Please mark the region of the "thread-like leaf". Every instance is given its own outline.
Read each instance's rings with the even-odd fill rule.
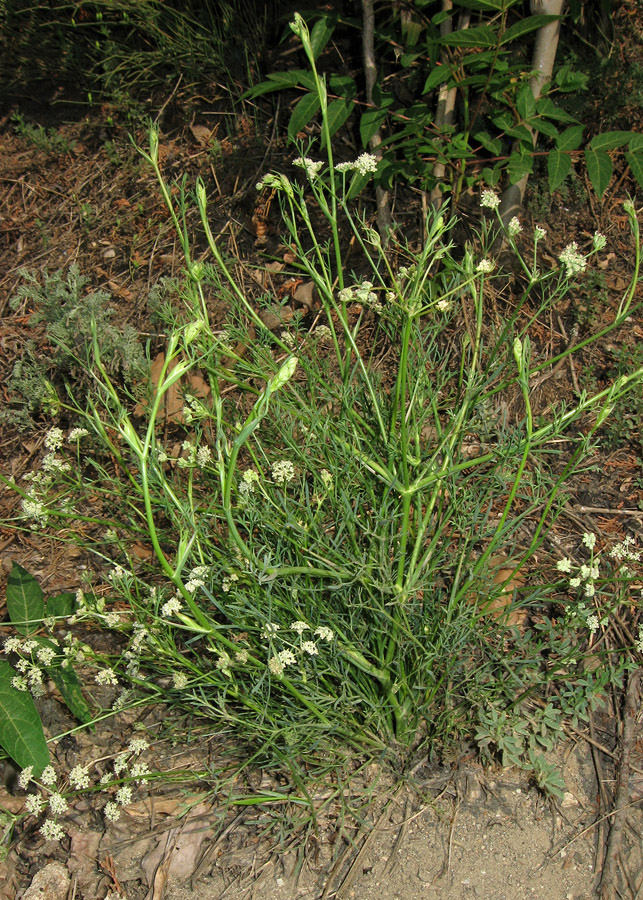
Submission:
[[[14,562],[8,578],[6,594],[7,607],[11,621],[17,631],[24,635],[28,635],[37,629],[44,616],[44,597],[43,592],[37,580],[25,569]]]
[[[34,766],[33,776],[37,778],[49,763],[49,751],[38,712],[29,693],[18,690],[11,684],[16,673],[8,663],[0,660],[0,744],[16,764],[23,768],[27,766]]]

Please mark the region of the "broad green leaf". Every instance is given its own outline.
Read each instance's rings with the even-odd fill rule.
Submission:
[[[355,97],[357,93],[357,87],[353,77],[346,75],[331,75],[329,79],[329,88],[331,92],[346,99],[350,99]]]
[[[537,132],[555,140],[558,138],[559,133],[557,128],[552,123],[545,119],[536,117],[529,122],[530,126]]]
[[[500,176],[500,169],[496,167],[492,168],[488,167],[484,167],[482,170],[482,177],[484,184],[490,187],[495,186],[499,182]]]
[[[481,144],[482,147],[494,156],[500,155],[502,148],[502,142],[499,138],[494,138],[487,132],[483,131],[481,132],[477,132],[473,137],[474,140]]]
[[[45,617],[53,617],[55,618],[71,616],[76,608],[76,598],[74,593],[68,592],[64,592],[53,597],[47,598],[45,609]]]
[[[613,169],[612,162],[607,152],[603,150],[595,150],[588,147],[584,153],[589,178],[591,183],[599,198],[603,195],[608,185],[612,175]]]
[[[360,135],[363,148],[367,147],[371,138],[378,130],[386,119],[387,112],[378,108],[374,109],[367,109],[362,115],[360,119]]]
[[[327,111],[327,118],[330,136],[332,137],[342,126],[350,116],[354,108],[354,104],[349,100],[343,98],[339,98],[329,103]],[[324,141],[323,139],[320,146],[324,147]]]
[[[526,149],[532,150],[534,147],[534,138],[529,128],[524,125],[516,125],[506,129],[506,134],[517,139],[522,142]]]
[[[447,35],[441,37],[441,43],[448,46],[461,47],[465,48],[470,47],[495,47],[497,42],[495,30],[487,25],[483,25],[468,29],[461,29],[454,31]]]
[[[441,65],[437,65],[429,74],[425,82],[422,92],[422,94],[426,94],[447,82],[448,82],[451,77],[451,72],[448,66]]]
[[[530,16],[521,19],[510,27],[501,35],[500,44],[501,46],[508,43],[513,40],[519,39],[530,32],[537,30],[552,22],[561,19],[561,16],[543,14]]]
[[[555,84],[561,92],[570,92],[582,90],[586,90],[588,85],[588,77],[586,74],[574,71],[569,65],[564,65],[557,72],[555,78]]]
[[[525,83],[520,88],[516,100],[516,105],[519,115],[525,120],[530,120],[536,112],[536,101],[530,84]]]
[[[17,631],[24,635],[28,635],[37,629],[44,616],[44,597],[43,592],[37,580],[25,569],[14,562],[8,578],[6,595],[7,607],[11,621]]]
[[[632,137],[632,132],[626,131],[613,131],[596,135],[590,142],[589,148],[596,151],[614,149],[629,143]]]
[[[643,188],[643,152],[640,151],[636,153],[632,152],[625,152],[625,158],[630,167],[631,171],[639,186]]]
[[[48,673],[56,685],[68,709],[79,722],[86,725],[92,721],[93,715],[90,707],[82,692],[82,685],[73,668],[52,667],[47,667]]]
[[[580,145],[582,138],[584,129],[584,125],[576,125],[567,128],[556,138],[556,147],[560,150],[576,150]]]
[[[241,99],[253,99],[268,93],[293,88],[300,85],[310,90],[314,87],[314,79],[307,70],[300,69],[268,74],[266,81],[262,82],[244,93]]]
[[[549,153],[547,162],[548,168],[549,188],[552,193],[560,186],[571,170],[572,166],[571,158],[568,153],[563,152],[555,148]]]
[[[633,133],[631,136],[629,143],[629,150],[635,153],[643,149],[643,134]]]
[[[319,55],[326,45],[333,33],[336,23],[336,16],[329,15],[325,15],[317,21],[313,27],[310,33],[311,46],[313,54],[313,58],[317,59]]]
[[[82,685],[71,665],[65,667],[61,666],[62,657],[59,646],[45,636],[36,636],[32,638],[42,647],[46,647],[54,651],[58,659],[44,667],[49,677],[53,680],[70,712],[83,724],[88,724],[93,718],[91,710],[82,692]]]
[[[562,109],[554,104],[549,97],[542,97],[537,102],[536,108],[539,115],[561,122],[573,123],[578,124],[578,120]]]
[[[509,158],[507,168],[511,184],[516,184],[523,176],[531,173],[533,169],[533,157],[527,153],[512,153]]]
[[[475,10],[484,11],[492,11],[497,12],[507,10],[519,0],[510,0],[510,3],[505,0],[455,0],[454,5],[458,7]]]
[[[355,172],[351,180],[347,193],[347,199],[354,199],[366,186],[373,178],[373,173],[367,173],[362,175],[357,172]]]
[[[33,776],[38,778],[42,771],[49,763],[49,751],[38,712],[30,694],[16,689],[11,683],[16,674],[13,668],[6,662],[0,660],[0,745],[7,752],[14,762],[22,768],[29,766],[34,766]]]
[[[310,93],[303,96],[294,107],[288,128],[289,139],[294,140],[299,132],[312,121],[320,107],[319,96],[315,93]]]

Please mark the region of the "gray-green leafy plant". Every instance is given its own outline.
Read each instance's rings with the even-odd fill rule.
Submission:
[[[127,643],[106,660],[110,679],[230,729],[257,762],[288,767],[300,791],[306,791],[304,766],[333,766],[350,751],[391,761],[403,770],[414,754],[476,737],[483,750],[517,762],[554,794],[561,787],[542,756],[567,717],[587,715],[588,705],[633,662],[625,638],[597,674],[578,668],[593,651],[586,635],[608,627],[570,596],[572,559],[547,563],[545,539],[565,502],[568,479],[585,461],[595,435],[617,402],[643,382],[643,368],[625,373],[601,391],[534,410],[533,379],[622,325],[634,311],[640,264],[639,230],[632,202],[626,206],[634,238],[634,274],[611,325],[552,356],[531,342],[532,324],[562,301],[606,242],[598,233],[584,252],[573,242],[560,253],[560,266],[545,270],[538,250],[544,229],[535,229],[530,256],[518,253],[518,220],[503,230],[525,277],[504,318],[487,317],[487,289],[496,267],[490,251],[501,225],[496,194],[483,192],[484,219],[478,246],[455,258],[447,214],[430,216],[422,249],[393,243],[387,248],[350,202],[351,187],[372,173],[377,161],[367,153],[353,162],[335,164],[325,84],[317,73],[311,37],[301,16],[292,23],[308,58],[319,105],[326,159],[314,160],[310,146],[297,149],[298,178],[268,173],[257,187],[275,190],[295,274],[313,284],[319,303],[312,326],[301,317],[271,332],[210,229],[206,185],[198,181],[194,192],[211,257],[197,262],[178,206],[159,166],[159,132],[153,128],[145,158],[154,171],[185,255],[183,306],[167,308],[167,341],[144,414],[134,408],[105,361],[95,325],[89,347],[77,351],[77,362],[93,372],[90,396],[70,394],[65,413],[83,423],[72,452],[59,428],[47,433],[47,469],[61,474],[50,481],[34,474],[30,487],[13,486],[21,495],[24,518],[40,527],[84,524],[76,539],[110,569],[103,609],[81,599],[78,612],[122,634]],[[582,578],[586,598],[606,595],[625,578],[598,578],[593,548]],[[206,298],[213,292],[228,305],[229,328],[214,327]],[[183,394],[183,423],[168,423],[165,399]],[[546,610],[554,602],[570,607],[560,624]],[[186,376],[198,372],[207,389],[195,395]],[[353,271],[346,265],[344,234],[351,235]],[[531,608],[537,615],[532,625],[512,617]]]

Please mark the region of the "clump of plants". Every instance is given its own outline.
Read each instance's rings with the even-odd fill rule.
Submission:
[[[86,348],[76,350],[75,363],[92,373],[91,391],[64,400],[65,414],[77,424],[72,438],[57,427],[48,433],[45,474],[13,486],[23,505],[15,527],[82,528],[76,539],[97,554],[96,580],[107,577],[107,597],[80,594],[74,620],[86,618],[125,637],[125,647],[103,661],[115,683],[212,721],[233,733],[261,765],[287,768],[303,792],[306,771],[332,766],[348,752],[383,760],[402,773],[419,754],[438,753],[473,737],[489,755],[519,764],[554,794],[562,785],[542,755],[569,716],[583,718],[608,684],[616,684],[640,651],[635,575],[598,568],[595,538],[580,539],[558,567],[545,541],[565,501],[567,480],[586,457],[592,438],[618,400],[643,382],[643,369],[630,370],[600,392],[534,412],[531,379],[596,339],[591,336],[551,357],[531,345],[531,326],[568,293],[606,243],[598,232],[586,249],[570,242],[555,269],[544,269],[538,250],[545,229],[535,228],[529,256],[521,255],[515,242],[524,225],[514,217],[503,231],[524,273],[521,292],[504,318],[487,320],[487,287],[497,273],[492,248],[501,226],[496,193],[482,191],[483,222],[478,246],[455,258],[448,213],[429,216],[421,249],[392,241],[388,247],[346,198],[379,163],[370,153],[336,165],[330,138],[325,85],[317,74],[308,31],[298,16],[293,24],[308,56],[322,116],[325,156],[316,160],[311,147],[297,148],[298,179],[270,172],[257,187],[275,190],[295,274],[313,283],[320,305],[314,316],[271,331],[250,303],[209,227],[207,189],[197,181],[195,194],[211,258],[198,263],[159,165],[157,130],[143,155],[154,170],[186,257],[185,304],[167,322],[167,341],[145,410],[136,410],[109,368],[95,324]],[[618,328],[633,311],[640,251],[634,207],[626,205],[635,240],[635,274],[611,328]],[[213,289],[229,303],[230,329],[213,328],[204,297]],[[178,391],[183,397],[182,419],[169,434],[166,399]],[[583,608],[566,577],[583,568]],[[347,270],[340,226],[359,250]],[[205,387],[198,395],[188,389],[188,376],[198,372]],[[628,630],[609,630],[615,604]],[[321,215],[329,237],[321,242],[312,219]],[[586,671],[582,660],[599,655],[605,666]],[[516,414],[502,413],[509,396]]]
[[[32,426],[37,415],[57,416],[63,407],[59,391],[65,379],[74,383],[78,391],[91,379],[92,343],[95,337],[110,375],[117,376],[130,391],[136,392],[147,369],[145,349],[136,330],[130,325],[113,324],[114,309],[110,305],[111,295],[104,291],[85,292],[88,280],[73,263],[66,274],[59,270],[42,278],[26,270],[22,271],[23,281],[11,302],[11,309],[28,311],[30,326],[44,330],[44,343],[55,348],[53,355],[39,352],[35,341],[28,341],[22,358],[17,360],[7,381],[9,404],[0,414],[4,420],[23,428]]]

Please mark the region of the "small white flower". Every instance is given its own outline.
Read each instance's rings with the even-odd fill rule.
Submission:
[[[445,313],[449,311],[452,306],[452,302],[447,298],[442,298],[436,302],[436,306],[439,312]]]
[[[101,685],[117,685],[118,681],[117,677],[112,668],[107,667],[96,674],[94,678],[95,683]]]
[[[584,593],[585,597],[590,598],[594,597],[595,593],[595,585],[591,582],[587,582],[584,587]]]
[[[333,476],[328,470],[324,468],[320,472],[319,474],[325,489],[328,491],[331,489],[333,482]]]
[[[22,499],[21,504],[24,514],[35,521],[39,527],[43,527],[47,524],[48,514],[46,508],[42,502],[34,497],[29,496]]]
[[[197,466],[202,469],[206,467],[212,460],[212,452],[208,446],[203,446],[198,449],[196,459]]]
[[[25,807],[30,814],[37,816],[42,812],[45,806],[44,800],[38,794],[30,794],[25,799]]]
[[[55,785],[57,780],[57,775],[54,768],[50,765],[47,765],[41,774],[40,779],[42,784],[49,787]]]
[[[89,435],[89,431],[86,429],[81,427],[77,427],[70,430],[67,440],[71,443],[79,440],[83,437]]]
[[[563,558],[557,562],[556,568],[559,572],[564,573],[570,573],[572,568],[572,560],[569,558]]]
[[[68,809],[68,804],[65,798],[59,792],[53,792],[49,798],[49,807],[53,815],[60,815],[65,813]]]
[[[291,622],[290,629],[294,631],[300,635],[305,631],[309,629],[309,625],[306,622],[299,620]]]
[[[145,738],[141,737],[135,737],[130,740],[127,749],[127,751],[136,755],[138,755],[148,749],[149,749],[149,743]]]
[[[315,161],[308,157],[300,158],[293,160],[293,165],[300,167],[304,169],[308,178],[312,181],[317,177],[319,172],[323,167],[323,161]]]
[[[480,205],[482,208],[497,209],[500,204],[500,199],[494,191],[488,189],[482,190]]]
[[[20,651],[21,642],[19,638],[15,637],[10,637],[5,640],[3,647],[3,652],[9,654]]]
[[[23,692],[28,692],[28,687],[26,679],[22,676],[14,676],[12,679],[12,686],[17,690]]]
[[[118,754],[115,758],[113,762],[113,766],[114,772],[117,776],[128,770],[129,758],[129,753],[126,751]]]
[[[283,663],[278,656],[272,656],[268,662],[268,667],[271,673],[276,676],[280,676],[283,674],[285,667]]]
[[[547,233],[545,229],[539,225],[536,225],[534,229],[534,240],[536,243],[541,240],[544,239]]]
[[[607,240],[605,236],[601,232],[595,231],[593,238],[593,246],[594,250],[599,251],[603,249],[606,245]]]
[[[584,533],[582,540],[583,544],[590,550],[594,548],[596,543],[596,535],[592,533]]]
[[[363,153],[355,160],[354,164],[355,170],[361,175],[374,172],[377,170],[378,160],[375,155],[367,153]]]
[[[26,790],[32,778],[34,765],[30,765],[23,768],[18,778],[18,784],[21,789]]]
[[[296,663],[296,658],[293,652],[288,649],[284,649],[278,654],[280,662],[285,666],[291,665]]]
[[[65,836],[65,832],[60,824],[50,819],[47,818],[39,830],[45,840],[61,841]]]
[[[581,578],[579,577],[575,577],[571,579],[570,579],[569,583],[570,587],[575,588],[579,587],[581,582]]]
[[[315,328],[314,334],[317,339],[321,342],[328,341],[332,339],[332,333],[330,328],[326,324],[321,324]]]
[[[151,774],[146,762],[140,761],[132,764],[130,771],[131,776],[135,778],[138,785],[144,784],[147,779],[144,776]]]
[[[261,631],[261,635],[263,638],[267,638],[272,635],[276,634],[280,629],[279,625],[275,623],[266,623]]]
[[[313,656],[318,655],[318,649],[316,645],[313,641],[304,641],[301,646],[302,651],[307,654]]]
[[[589,615],[586,620],[587,627],[592,635],[598,630],[599,626],[599,621],[597,615]]]
[[[224,593],[228,593],[233,585],[239,580],[239,576],[235,573],[233,573],[228,576],[224,577],[222,581],[221,588]]]
[[[295,476],[295,471],[293,463],[287,460],[281,460],[274,463],[271,468],[273,480],[277,484],[286,484],[293,480]]]
[[[64,434],[61,428],[57,427],[52,427],[47,433],[44,442],[45,447],[50,450],[55,451],[61,448],[64,442]]]
[[[216,668],[220,670],[227,677],[232,678],[230,668],[232,660],[229,655],[226,651],[222,651],[218,657],[216,664]]]
[[[50,666],[57,653],[57,649],[47,646],[42,646],[36,652],[36,656],[38,660],[43,666]]]
[[[235,660],[240,664],[244,664],[248,661],[249,653],[247,649],[242,649],[235,652]]]
[[[333,640],[334,636],[334,632],[329,627],[325,626],[318,626],[314,632],[315,636],[320,637],[323,641],[329,642]]]
[[[131,802],[132,798],[132,789],[130,785],[126,784],[121,786],[116,793],[115,798],[116,802],[121,806],[126,806]]]
[[[73,789],[80,790],[88,788],[90,783],[89,775],[87,767],[83,767],[82,765],[77,765],[69,772],[69,782]]]
[[[495,267],[495,263],[491,260],[487,259],[483,259],[477,264],[476,270],[478,273],[487,274],[492,272]]]
[[[113,801],[108,801],[105,806],[103,812],[106,819],[112,822],[116,822],[120,817],[121,813],[121,809],[119,808],[118,804]]]
[[[559,259],[565,267],[566,273],[569,277],[580,274],[585,270],[587,263],[585,258],[578,250],[578,246],[576,242],[570,242],[559,255]]]
[[[161,613],[164,618],[168,618],[180,612],[182,604],[176,596],[165,602],[161,608]]]
[[[510,236],[515,236],[522,232],[522,226],[518,217],[514,216],[509,222],[507,227],[507,231]]]
[[[188,678],[186,674],[182,672],[175,672],[172,677],[173,679],[173,685],[175,689],[180,690],[184,689],[188,684]]]

